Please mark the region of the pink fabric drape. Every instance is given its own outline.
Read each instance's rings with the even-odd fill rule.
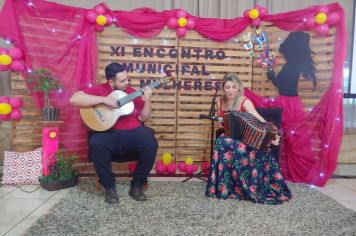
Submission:
[[[29,69],[33,69],[48,68],[60,81],[63,86],[62,90],[54,91],[50,92],[50,99],[53,106],[61,109],[61,119],[66,123],[60,129],[60,143],[70,151],[83,155],[86,151],[86,146],[83,142],[86,133],[81,124],[78,109],[69,104],[69,99],[73,92],[94,81],[96,76],[97,53],[96,32],[93,26],[86,23],[85,16],[86,10],[81,8],[76,8],[39,0],[31,1],[6,1],[0,15],[0,21],[3,22],[0,26],[0,34],[2,38],[11,40],[14,45],[24,50],[24,59]],[[43,104],[42,94],[33,93],[33,97],[41,108]],[[27,73],[23,73],[25,79],[28,75]]]
[[[61,129],[60,143],[69,150],[84,154],[87,145],[83,142],[86,130],[82,127],[77,108],[72,107],[69,103],[70,96],[76,91],[95,81],[98,54],[97,56],[96,32],[94,26],[85,20],[86,9],[66,6],[41,0],[23,1],[6,0],[0,15],[0,37],[11,40],[14,45],[24,50],[24,60],[30,69],[46,68],[55,74],[61,81],[64,87],[62,91],[53,92],[49,95],[54,106],[61,108],[61,118],[65,123]],[[293,173],[286,173],[287,179],[294,181],[300,181],[320,185],[324,185],[335,169],[338,152],[341,144],[342,130],[342,92],[338,91],[342,88],[343,60],[345,56],[345,26],[343,9],[336,3],[327,5],[331,11],[337,11],[341,17],[341,21],[337,26],[334,62],[332,83],[330,88],[321,99],[318,105],[295,126],[303,130],[310,130],[311,137],[321,140],[319,147],[313,147],[321,151],[312,151],[316,161],[308,164],[306,170],[308,177],[304,178],[296,178]],[[148,8],[142,8],[131,11],[112,11],[103,3],[102,5],[116,20],[116,25],[128,33],[138,37],[154,37],[162,31],[170,17],[176,17],[177,9],[159,12]],[[215,41],[226,41],[242,32],[249,24],[249,20],[242,17],[231,19],[217,19],[188,16],[195,20],[196,25],[194,30],[205,37]],[[271,22],[281,29],[288,31],[306,30],[302,22],[305,17],[314,15],[317,11],[317,5],[302,10],[266,16],[263,20]],[[289,164],[289,171],[304,165],[296,160],[291,160],[287,157],[282,160]],[[251,92],[247,93],[253,100],[257,106],[265,106],[264,99]],[[32,94],[40,106],[43,102],[39,94]],[[27,77],[26,72],[22,76]],[[71,134],[65,136],[63,133]]]

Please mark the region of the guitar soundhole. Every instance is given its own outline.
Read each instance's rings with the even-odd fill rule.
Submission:
[[[101,121],[105,121],[105,118],[104,117],[96,107],[94,105],[93,110],[94,110],[96,114],[99,118]]]

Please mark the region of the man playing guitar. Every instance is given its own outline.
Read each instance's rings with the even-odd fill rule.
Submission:
[[[142,88],[143,98],[139,96],[133,99],[133,111],[129,114],[121,115],[113,124],[112,129],[96,133],[90,137],[89,143],[91,152],[91,158],[94,164],[96,172],[99,177],[99,181],[106,190],[105,201],[110,204],[117,204],[119,201],[115,186],[115,176],[111,169],[111,155],[116,153],[135,150],[139,155],[136,168],[133,174],[133,178],[129,194],[132,198],[138,201],[145,201],[146,197],[143,192],[143,186],[155,161],[158,145],[157,141],[152,132],[142,124],[151,118],[151,100],[152,90],[150,86]],[[111,110],[119,108],[118,99],[111,96],[112,91],[120,90],[130,95],[137,91],[129,85],[128,76],[123,65],[114,62],[106,66],[105,71],[105,75],[107,79],[106,83],[83,89],[73,94],[70,101],[73,105],[98,112],[95,107],[103,105]]]

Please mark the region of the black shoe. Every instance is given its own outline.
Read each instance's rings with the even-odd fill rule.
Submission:
[[[116,189],[106,189],[105,198],[105,202],[111,204],[118,204],[119,202],[119,198],[117,194]]]
[[[134,200],[139,201],[146,201],[147,199],[148,198],[144,195],[143,190],[143,186],[139,186],[141,187],[131,187],[129,193],[129,194]]]

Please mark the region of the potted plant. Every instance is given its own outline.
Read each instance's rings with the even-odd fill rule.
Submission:
[[[79,176],[77,171],[73,170],[73,165],[76,159],[77,159],[75,155],[71,155],[70,157],[66,159],[59,153],[57,153],[57,157],[53,164],[49,166],[50,174],[47,176],[43,176],[39,177],[39,181],[41,186],[45,189],[51,191],[59,190],[60,189],[67,188],[75,186],[78,182],[78,178]]]
[[[42,91],[44,94],[44,100],[43,117],[45,121],[55,121],[59,120],[60,109],[52,107],[49,97],[49,91],[61,88],[60,81],[53,76],[51,72],[46,69],[38,69],[40,70],[35,70],[31,72],[29,78],[28,77],[27,82],[30,86],[29,87],[34,91]]]

